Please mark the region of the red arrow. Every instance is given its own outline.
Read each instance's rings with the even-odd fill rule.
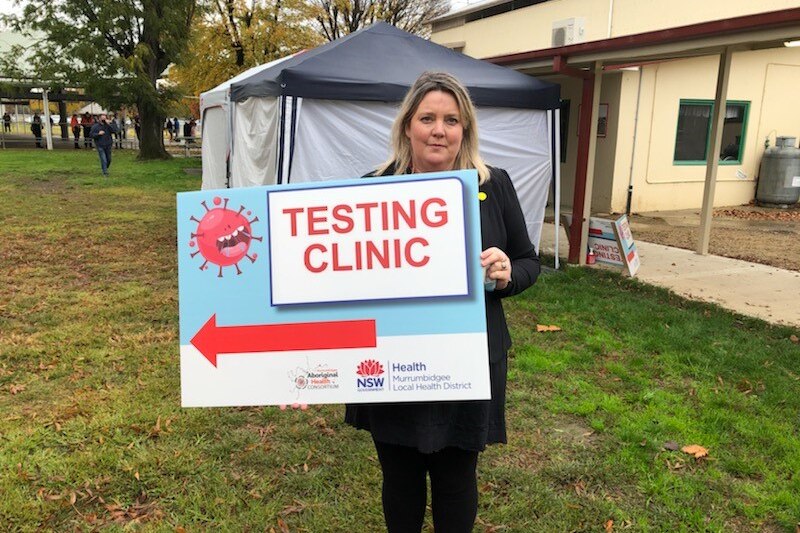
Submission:
[[[190,341],[216,368],[218,354],[262,352],[376,347],[376,328],[374,320],[359,320],[237,326],[217,327],[216,322],[216,315],[212,315]]]

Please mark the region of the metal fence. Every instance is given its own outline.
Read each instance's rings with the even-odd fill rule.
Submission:
[[[37,138],[31,130],[31,122],[27,120],[15,120],[13,115],[10,123],[2,122],[0,126],[0,149],[17,148],[47,148],[47,124],[42,124],[41,137]],[[51,127],[52,149],[85,149],[94,147],[93,141],[85,136],[85,130],[81,126],[80,135],[76,138],[69,123],[54,123]],[[202,137],[198,136],[188,137],[169,135],[166,129],[162,131],[165,149],[172,155],[186,157],[201,157]],[[139,150],[139,141],[132,125],[128,125],[121,136],[115,136],[114,147],[120,149]],[[66,126],[67,138],[62,135],[62,126]]]

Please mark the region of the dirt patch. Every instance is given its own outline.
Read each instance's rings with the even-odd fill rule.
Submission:
[[[792,270],[800,271],[800,206],[784,209],[753,206],[715,208],[709,250],[711,254],[740,259]],[[700,210],[636,214],[630,217],[632,231],[635,239],[643,241],[692,250],[696,249],[699,236]]]

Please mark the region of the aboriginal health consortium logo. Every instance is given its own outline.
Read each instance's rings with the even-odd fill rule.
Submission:
[[[312,366],[307,365],[297,367],[288,373],[288,377],[291,384],[291,390],[298,393],[303,390],[339,389],[339,370],[331,367],[323,363]]]
[[[361,362],[357,368],[357,389],[360,391],[378,391],[383,390],[385,381],[383,364],[373,359],[368,359]]]

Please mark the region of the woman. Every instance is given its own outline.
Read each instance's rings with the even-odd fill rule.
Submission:
[[[422,527],[426,503],[426,474],[431,478],[434,527],[437,533],[472,531],[477,512],[478,496],[476,474],[478,454],[488,443],[506,443],[505,416],[505,399],[507,351],[511,343],[501,303],[501,298],[517,294],[533,284],[539,272],[539,260],[529,238],[517,195],[505,170],[486,166],[478,152],[478,133],[474,108],[464,87],[448,73],[425,72],[414,84],[406,95],[392,130],[392,156],[374,175],[390,175],[476,168],[479,176],[482,243],[481,263],[490,279],[496,282],[495,290],[485,293],[492,399],[485,401],[358,405],[347,405],[346,423],[371,432],[383,473],[383,508],[389,532],[419,532]]]
[[[35,113],[32,119],[31,126],[31,130],[35,138],[37,148],[43,148],[42,143],[42,132],[43,124],[41,118],[38,113]]]
[[[91,135],[90,136],[91,129],[94,124],[94,118],[87,110],[82,117],[80,123],[83,130],[84,140],[84,148],[91,148],[93,147]]]
[[[74,149],[80,149],[79,141],[80,137],[81,129],[79,120],[77,114],[72,114],[70,122],[70,127],[72,131],[74,139]]]

